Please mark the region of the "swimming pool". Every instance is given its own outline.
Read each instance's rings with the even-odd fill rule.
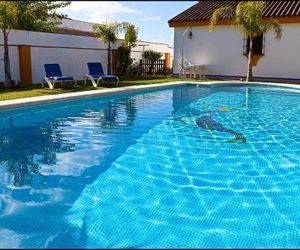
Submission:
[[[0,247],[38,248],[42,247],[55,248],[71,247],[102,248],[283,248],[300,247],[300,94],[295,90],[266,86],[234,84],[230,86],[211,86],[187,85],[153,91],[142,91],[105,97],[93,97],[0,111]]]

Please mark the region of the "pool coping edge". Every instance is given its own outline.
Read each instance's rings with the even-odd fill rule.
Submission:
[[[282,87],[296,89],[300,90],[300,85],[284,83],[260,82],[229,81],[209,81],[205,82],[187,81],[177,81],[175,82],[161,83],[146,85],[142,85],[122,87],[105,89],[93,90],[84,91],[68,93],[57,94],[40,96],[33,97],[21,98],[9,100],[0,101],[0,110],[18,107],[33,105],[33,104],[48,103],[55,101],[75,99],[92,96],[107,96],[117,94],[139,91],[140,90],[147,90],[163,88],[191,84],[203,85],[207,86],[220,85],[237,84],[258,85],[262,85]]]

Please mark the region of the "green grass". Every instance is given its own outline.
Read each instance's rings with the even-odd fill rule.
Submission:
[[[208,79],[193,79],[187,78],[181,79],[183,78],[177,78],[170,76],[166,77],[134,77],[136,78],[130,77],[123,77],[120,81],[120,86],[123,87],[125,86],[140,85],[155,84],[160,83],[164,83],[178,81],[196,81],[200,82],[211,81]]]
[[[99,89],[108,88],[112,88],[112,86],[108,84],[107,85],[96,88],[91,85],[84,85],[83,82],[78,82],[78,86],[74,87],[66,84],[62,89],[58,84],[58,88],[53,89],[45,88],[41,88],[41,85],[21,86],[20,88],[12,89],[0,89],[0,101],[7,100],[22,98],[40,96],[66,93],[83,91]],[[195,79],[183,79],[175,78],[170,76],[168,77],[121,77],[119,86],[121,87],[137,85],[143,85],[161,83],[165,83],[175,81],[198,81],[200,82],[209,81],[209,79],[193,80]]]

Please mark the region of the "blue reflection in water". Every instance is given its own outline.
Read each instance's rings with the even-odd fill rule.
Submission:
[[[136,142],[138,138],[171,113],[173,109],[172,104],[173,89],[168,89],[161,91],[139,93],[135,95],[125,95],[69,101],[1,111],[0,118],[0,247],[47,247],[48,240],[64,231],[62,217],[80,194],[84,187],[95,180],[97,176],[109,168],[110,164],[124,152],[129,145]],[[182,88],[176,88],[179,93]]]
[[[4,111],[0,112],[0,247],[89,247],[123,247],[127,248],[156,247],[228,248],[237,247],[299,247],[299,212],[298,196],[300,142],[299,135],[300,107],[299,94],[272,88],[243,85],[245,86],[212,87],[186,86],[150,92],[77,100]],[[209,127],[197,126],[198,115],[224,108],[229,112],[215,112],[212,118],[220,127],[237,131],[248,138],[244,143],[227,143],[233,135]]]

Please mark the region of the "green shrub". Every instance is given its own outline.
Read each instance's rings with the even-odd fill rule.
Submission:
[[[118,54],[117,61],[116,65],[117,75],[124,75],[126,74],[129,67],[133,63],[133,59],[130,56],[131,49],[126,47],[121,46],[121,47],[118,48]]]

